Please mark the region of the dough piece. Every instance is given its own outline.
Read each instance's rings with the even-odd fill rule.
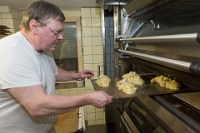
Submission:
[[[172,80],[172,81],[166,84],[166,88],[168,88],[174,90],[179,90],[179,89],[181,86],[182,85],[174,80]]]
[[[152,79],[151,80],[152,84],[154,82],[158,83],[161,87],[163,87],[174,90],[179,90],[179,89],[181,86],[182,85],[174,80],[171,80],[171,79],[162,75],[161,75],[159,76],[158,76]]]
[[[120,90],[125,93],[127,94],[131,94],[135,93],[137,89],[134,85],[127,82],[126,83],[126,79],[124,79],[119,81],[118,81],[116,85],[118,88],[118,90]]]
[[[144,84],[144,80],[135,72],[130,71],[129,73],[123,75],[122,78],[126,78],[128,81],[129,82],[135,85],[143,85]]]
[[[119,80],[121,81],[118,81],[116,85],[118,88],[118,90],[123,90],[123,89],[125,86],[124,82],[122,81],[124,80]]]
[[[94,82],[99,86],[104,87],[108,87],[111,81],[109,77],[105,75],[100,75],[96,81]]]
[[[126,83],[126,86],[122,91],[127,94],[134,94],[136,92],[137,88],[132,84]]]

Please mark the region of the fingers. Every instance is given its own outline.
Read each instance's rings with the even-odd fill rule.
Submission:
[[[113,99],[111,98],[114,98],[103,91],[96,91],[98,92],[94,92],[97,94],[93,95],[95,99],[93,101],[92,105],[98,108],[101,108],[111,103],[112,103]]]
[[[94,75],[93,71],[85,69],[83,72],[85,76],[85,78],[88,78],[89,79],[93,77]]]

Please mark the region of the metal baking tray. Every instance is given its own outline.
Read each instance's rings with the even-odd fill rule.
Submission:
[[[133,94],[127,94],[123,92],[116,87],[116,82],[120,81],[123,78],[115,78],[111,79],[111,82],[108,87],[101,87],[99,86],[94,82],[98,79],[93,79],[91,80],[95,90],[98,91],[104,91],[108,94],[112,96],[113,96],[114,99],[122,98],[126,98],[133,97],[141,95],[153,95],[170,94],[183,92],[187,92],[196,91],[196,89],[190,88],[186,86],[182,86],[179,90],[173,90],[162,87],[157,83],[152,83],[151,84],[150,79],[147,79],[143,78],[144,81],[145,79],[145,83],[142,85],[135,85],[137,88],[136,92]]]

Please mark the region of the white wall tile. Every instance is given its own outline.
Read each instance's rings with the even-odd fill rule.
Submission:
[[[13,19],[2,19],[3,21],[3,25],[4,25],[10,28],[14,28],[14,26]]]
[[[102,42],[102,37],[92,37],[92,43],[93,41],[92,45],[103,45]]]
[[[85,94],[85,89],[83,90],[78,90],[77,94]]]
[[[101,8],[91,8],[91,11],[92,17],[101,17]]]
[[[10,7],[8,6],[0,6],[0,11],[1,13],[6,12],[10,12]]]
[[[13,19],[14,25],[14,29],[19,30],[20,22],[21,21],[17,20]]]
[[[96,120],[88,120],[87,124],[88,122],[88,126],[96,125]]]
[[[0,25],[3,25],[3,21],[4,20],[0,19]]]
[[[87,93],[94,92],[96,90],[92,89],[89,89],[89,91],[87,87],[86,92]]]
[[[102,36],[101,28],[94,28],[93,26],[92,31],[92,36]]]
[[[82,38],[83,42],[83,47],[88,46],[92,46],[92,39],[94,38],[90,37],[84,37]]]
[[[94,87],[90,79],[89,81],[87,81],[85,82],[85,86],[87,90],[90,89],[94,90]]]
[[[74,89],[69,89],[69,95],[72,96],[77,95],[77,89],[73,88]]]
[[[68,17],[80,17],[81,15],[81,11],[63,11],[64,16],[65,14],[66,19],[68,19]]]
[[[56,89],[56,95],[61,95],[60,90],[61,89]]]
[[[103,55],[93,55],[93,63],[103,63]]]
[[[102,46],[93,46],[92,48],[93,54],[103,54],[102,50]]]
[[[84,17],[91,17],[91,12],[90,8],[81,8],[81,16]]]
[[[91,120],[95,120],[95,113],[88,113],[88,121]]]
[[[84,55],[92,55],[93,52],[92,49],[93,51],[92,47],[83,47],[83,51]]]
[[[96,112],[104,112],[105,108],[95,108]]]
[[[86,55],[82,57],[84,57],[84,63],[94,63],[92,61],[94,60],[92,58],[94,57],[91,55]]]
[[[82,18],[82,26],[85,27],[91,27],[92,26],[92,22],[91,18]]]
[[[101,120],[105,119],[104,116],[104,112],[97,112],[96,115],[96,120]]]
[[[96,120],[96,125],[105,124],[105,120]]]
[[[87,105],[87,113],[95,113],[95,107],[91,105]]]
[[[84,64],[84,69],[86,69],[94,71],[93,69],[93,65],[91,64]]]
[[[92,18],[92,27],[101,27],[101,19],[99,18]]]
[[[18,14],[18,10],[14,9],[11,8],[12,18],[15,19],[19,20]]]
[[[82,36],[85,37],[91,37],[92,35],[92,29],[90,28],[83,28],[82,32]]]
[[[69,96],[69,92],[68,89],[60,89],[60,91],[61,95],[65,95]]]
[[[12,19],[13,18],[11,13],[1,13],[2,18],[5,19]]]
[[[20,20],[21,21],[23,16],[23,12],[22,11],[18,11],[18,20]]]

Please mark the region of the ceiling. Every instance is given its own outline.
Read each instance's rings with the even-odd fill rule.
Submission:
[[[81,7],[100,7],[100,6],[97,2],[96,4],[96,0],[44,0],[47,1],[56,5],[62,9],[60,10],[67,11],[80,11],[81,9]],[[15,9],[20,10],[25,10],[27,6],[31,3],[35,1],[38,1],[36,0],[0,0],[0,5],[3,6],[8,6]]]

